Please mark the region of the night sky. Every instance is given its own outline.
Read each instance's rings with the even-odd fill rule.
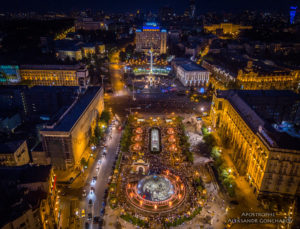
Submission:
[[[1,0],[1,6],[0,11],[41,11],[62,10],[85,9],[90,8],[94,10],[103,10],[109,12],[132,12],[138,9],[142,9],[146,12],[150,10],[156,13],[160,7],[167,6],[172,6],[176,12],[181,13],[188,7],[189,1],[187,0]],[[300,6],[300,0],[297,1],[293,0],[196,0],[197,10],[198,13],[202,13],[208,11],[232,11],[248,9],[253,10],[253,9],[262,10],[280,10],[284,12],[287,12],[290,5],[298,1],[298,6]]]

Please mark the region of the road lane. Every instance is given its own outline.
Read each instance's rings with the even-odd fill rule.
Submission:
[[[94,216],[100,216],[100,212],[102,204],[104,200],[104,195],[105,191],[108,186],[108,179],[112,172],[112,168],[115,161],[116,156],[116,152],[120,141],[121,133],[116,128],[112,130],[111,137],[107,136],[107,140],[105,144],[107,150],[106,157],[101,159],[101,154],[98,155],[96,159],[88,179],[84,188],[87,192],[87,196],[82,198],[80,205],[81,209],[85,209],[86,213],[86,217],[82,220],[81,225],[84,229],[86,223],[89,223],[89,228],[98,228],[98,224],[93,224],[93,220]],[[96,171],[98,159],[102,161],[98,172]],[[92,215],[92,221],[87,220],[88,215],[90,212]],[[92,178],[97,175],[97,179],[95,183],[92,183]],[[93,187],[95,191],[94,194],[90,194],[91,187]],[[90,198],[92,201],[92,206],[89,206],[89,202]]]

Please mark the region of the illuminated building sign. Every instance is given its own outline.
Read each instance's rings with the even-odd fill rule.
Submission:
[[[161,28],[157,27],[143,26],[143,31],[160,31],[160,29]]]
[[[19,67],[14,65],[0,65],[0,82],[8,82],[15,83],[20,82],[21,78],[20,76]]]
[[[294,24],[294,22],[296,14],[297,6],[291,6],[290,9],[290,24]]]
[[[157,26],[157,23],[153,22],[147,22],[146,25],[149,26]]]

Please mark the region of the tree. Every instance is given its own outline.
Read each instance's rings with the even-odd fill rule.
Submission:
[[[85,158],[82,158],[80,161],[81,166],[85,167],[85,166],[89,165],[88,164]]]
[[[240,86],[238,82],[236,81],[231,80],[231,81],[228,82],[226,86],[228,89],[240,89]]]
[[[109,123],[111,116],[110,112],[106,110],[105,110],[101,113],[100,120],[100,121],[104,121],[107,125]]]
[[[122,63],[123,62],[126,60],[126,53],[122,51],[119,53],[119,57]]]
[[[102,132],[99,126],[97,124],[94,130],[94,137],[99,141],[100,140],[102,136]]]
[[[125,49],[125,53],[131,55],[134,53],[135,47],[134,45],[129,44]]]

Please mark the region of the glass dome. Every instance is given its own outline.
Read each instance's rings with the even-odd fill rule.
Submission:
[[[138,194],[143,198],[147,200],[154,201],[163,201],[169,199],[174,193],[174,188],[172,184],[168,179],[163,176],[159,175],[152,175],[146,177],[139,181],[137,188]]]

